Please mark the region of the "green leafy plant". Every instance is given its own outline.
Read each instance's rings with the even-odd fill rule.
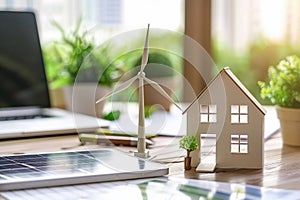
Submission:
[[[162,50],[156,49],[151,49],[150,47],[149,52],[148,63],[144,71],[148,77],[164,77],[173,76],[174,74],[173,68],[172,70],[173,65],[171,60],[169,56],[170,56],[168,52]],[[134,67],[142,65],[141,64],[142,60],[142,56],[140,56],[136,62],[134,66]]]
[[[268,82],[264,82],[260,81],[258,83],[261,89],[261,97],[264,98],[270,99],[272,103],[278,105],[282,107],[293,108],[300,108],[300,58],[295,55],[291,56],[288,56],[284,59],[279,62],[276,66],[270,66],[268,70]]]
[[[153,114],[158,111],[158,109],[155,105],[153,106],[144,106],[144,111],[145,109],[144,114],[145,118],[148,118]]]
[[[95,74],[101,73],[101,77],[98,83],[99,85],[112,86],[121,76],[123,72],[121,65],[116,65],[116,63],[111,60],[109,53],[110,45],[102,45],[98,48],[90,30],[82,30],[82,21],[79,19],[74,29],[70,33],[65,31],[63,27],[55,21],[52,22],[55,27],[60,31],[61,39],[43,47],[43,49],[48,79],[52,85],[53,88],[60,87],[64,85],[70,85],[74,83],[77,77],[79,70],[85,70],[84,73],[86,73],[85,82],[89,80],[89,76],[95,77]]]
[[[121,114],[122,113],[118,110],[114,110],[106,114],[104,114],[103,119],[110,120],[108,121],[113,121],[118,120]]]
[[[186,157],[190,157],[190,152],[191,152],[197,149],[198,148],[198,144],[196,136],[189,135],[182,137],[179,142],[181,143],[180,144],[179,146],[187,151],[187,153]]]

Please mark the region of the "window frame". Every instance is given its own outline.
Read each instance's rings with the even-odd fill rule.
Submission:
[[[217,121],[217,104],[200,104],[200,123],[217,123],[218,119]]]
[[[230,109],[230,113],[231,119],[230,117],[231,124],[248,124],[249,122],[249,106],[244,104],[231,104]]]
[[[233,154],[248,154],[249,152],[249,136],[246,134],[231,134],[230,137],[230,153]]]

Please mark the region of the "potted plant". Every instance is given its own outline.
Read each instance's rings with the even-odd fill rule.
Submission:
[[[57,22],[53,22],[54,26],[60,31],[61,36],[61,40],[57,41],[45,48],[45,58],[47,69],[48,78],[50,79],[52,88],[63,88],[66,105],[66,109],[85,114],[101,116],[104,102],[97,104],[95,110],[95,99],[98,99],[108,92],[109,88],[122,76],[122,66],[117,64],[110,59],[109,52],[110,47],[106,45],[97,46],[91,34],[91,30],[81,31],[81,20],[78,20],[77,24],[74,30],[67,34],[63,28]]]
[[[270,100],[273,104],[277,105],[276,107],[277,115],[280,121],[281,131],[283,142],[285,145],[300,146],[300,136],[299,132],[300,128],[300,67],[300,58],[295,55],[289,56],[279,62],[276,66],[270,66],[268,72],[268,82],[260,82],[258,83],[261,89],[261,94],[262,98],[266,98]]]
[[[196,136],[188,135],[183,137],[182,137],[179,142],[180,142],[180,148],[181,148],[185,149],[187,153],[185,158],[184,161],[184,168],[187,170],[191,169],[191,160],[190,153],[198,148],[198,144]]]

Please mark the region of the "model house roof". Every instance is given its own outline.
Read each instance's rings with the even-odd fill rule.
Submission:
[[[229,67],[226,67],[222,69],[215,78],[211,81],[210,82],[199,94],[188,107],[184,110],[182,114],[185,114],[189,109],[202,95],[210,86],[219,76],[225,75],[229,77],[233,82],[241,91],[241,92],[245,94],[248,98],[258,109],[260,111],[265,115],[266,114],[266,110],[264,108],[256,99],[247,89],[232,72]]]

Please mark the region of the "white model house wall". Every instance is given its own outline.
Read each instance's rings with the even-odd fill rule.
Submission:
[[[237,79],[228,68],[224,68],[217,76],[199,96],[198,100],[190,107],[187,113],[187,130],[189,135],[197,135],[200,145],[200,134],[216,134],[216,168],[249,168],[251,169],[262,168],[263,164],[263,149],[264,111],[258,103]],[[192,152],[193,161],[192,166],[197,167],[200,161],[200,148],[199,150]]]

